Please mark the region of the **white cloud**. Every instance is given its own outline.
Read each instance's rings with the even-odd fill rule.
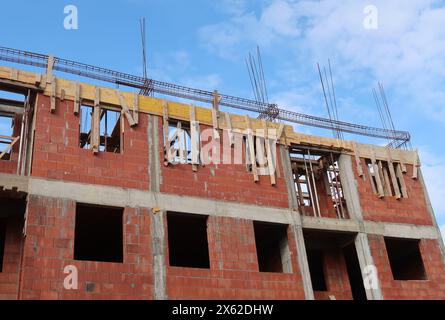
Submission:
[[[439,225],[442,225],[442,232],[445,224],[445,180],[443,176],[443,172],[445,172],[445,158],[438,155],[429,151],[425,146],[424,148],[420,148],[419,152],[422,163],[422,172],[424,176],[431,202],[438,220]]]
[[[219,74],[211,74],[207,75],[200,75],[191,77],[187,77],[183,79],[182,83],[187,86],[212,91],[218,88],[221,84],[222,80]]]
[[[444,238],[445,240],[445,224],[443,224],[440,228],[443,240]]]
[[[378,8],[379,25],[377,30],[368,30],[363,27],[363,22],[366,16],[363,10],[370,2],[353,0],[338,1],[334,0],[312,1],[271,0],[264,3],[259,14],[240,6],[238,12],[225,21],[203,27],[199,32],[200,38],[205,47],[222,57],[237,60],[243,57],[253,45],[258,44],[265,48],[290,49],[292,54],[282,59],[295,61],[294,68],[298,69],[297,63],[314,66],[317,61],[325,61],[329,58],[334,59],[338,77],[337,86],[349,86],[351,90],[358,89],[354,82],[367,74],[367,87],[373,86],[377,80],[383,81],[387,89],[392,91],[391,101],[395,112],[408,109],[440,121],[445,121],[445,93],[442,89],[445,85],[445,60],[442,55],[445,50],[445,7],[434,0],[395,0],[391,1],[377,0],[372,2]]]
[[[274,2],[263,11],[261,18],[260,23],[274,31],[277,35],[294,37],[300,35],[299,29],[297,24],[298,20],[298,15],[290,3],[286,1],[281,0]]]

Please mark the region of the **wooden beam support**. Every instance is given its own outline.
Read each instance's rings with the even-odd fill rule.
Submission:
[[[213,94],[212,113],[213,128],[214,132],[213,135],[214,140],[218,141],[220,140],[219,127],[219,104],[221,100],[221,96],[219,95],[218,91],[215,90]]]
[[[95,93],[95,97],[93,110],[92,123],[92,127],[91,148],[93,152],[93,153],[97,154],[99,152],[100,142],[100,109],[100,88],[96,86]]]
[[[392,185],[395,192],[395,195],[396,199],[400,199],[402,195],[401,194],[396,174],[394,168],[394,163],[392,159],[391,151],[392,150],[388,149],[388,162],[389,172],[391,179]]]
[[[401,168],[401,164],[397,163],[396,166],[396,174],[398,178],[399,182],[400,180],[401,190],[403,198],[408,198],[408,195],[406,185],[404,180],[404,176]]]
[[[139,121],[139,95],[136,93],[134,93],[133,104],[133,119],[137,125]]]
[[[417,150],[414,155],[413,162],[412,167],[413,165],[413,170],[412,179],[417,180],[418,178],[418,168],[420,167],[418,155]]]
[[[254,181],[257,182],[259,181],[258,170],[256,160],[256,156],[254,148],[254,143],[253,132],[250,118],[246,115],[245,118],[247,129],[247,133],[248,149],[250,157],[250,159],[252,167],[252,172],[254,177]]]
[[[49,55],[48,58],[46,72],[46,83],[49,84],[53,81],[53,69],[55,60],[53,55]]]
[[[274,158],[271,147],[270,140],[269,140],[267,123],[264,119],[263,121],[264,131],[264,135],[266,151],[267,166],[268,166],[269,173],[271,185],[276,185],[275,171],[276,171]],[[274,147],[276,148],[275,144]]]
[[[383,176],[385,184],[385,188],[386,190],[385,195],[389,196],[393,196],[390,179],[389,178],[389,174],[387,168],[382,166],[382,162],[380,160],[379,162],[379,167],[380,167],[383,174]]]
[[[80,98],[81,94],[80,89],[80,84],[77,80],[74,84],[74,90],[75,94],[74,99],[74,111],[73,111],[75,115],[77,115],[79,114],[80,106]]]
[[[168,107],[168,102],[164,100],[162,101],[163,113],[163,123],[164,143],[164,154],[165,152],[164,160],[164,164],[166,167],[170,163],[171,163],[170,153],[169,148],[170,150],[169,139],[169,128]]]
[[[127,103],[124,97],[120,92],[116,90],[116,94],[118,95],[122,110],[122,112],[125,116],[130,126],[130,127],[134,127],[137,123],[134,120]]]
[[[356,143],[354,143],[354,155],[356,163],[357,169],[357,170],[359,177],[364,177],[364,173],[362,164],[360,158],[358,154],[357,147]]]
[[[194,172],[198,171],[199,162],[200,148],[200,136],[199,123],[196,119],[196,110],[195,106],[191,105],[190,108],[190,126],[191,148],[191,153],[192,169]]]
[[[231,148],[234,144],[234,137],[232,125],[230,114],[226,112],[225,115],[225,119],[228,135]]]
[[[56,111],[56,94],[57,90],[56,85],[56,80],[54,76],[53,75],[51,82],[51,89],[50,106],[50,112],[53,113]]]
[[[380,169],[375,159],[374,152],[372,152],[372,156],[371,160],[374,172],[374,176],[376,181],[377,186],[377,190],[376,190],[379,197],[379,198],[383,198],[385,194],[384,191],[381,179],[380,170]]]
[[[10,151],[15,144],[16,144],[20,137],[18,136],[14,138],[13,139],[12,141],[0,155],[0,159],[2,159],[4,156],[5,155]],[[7,138],[11,138],[13,137],[9,137]]]

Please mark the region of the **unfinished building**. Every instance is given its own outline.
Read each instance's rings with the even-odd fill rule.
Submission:
[[[51,56],[43,74],[0,66],[0,91],[17,94],[21,99],[0,98],[0,116],[9,122],[10,135],[1,136],[0,167],[0,299],[383,299],[445,299],[445,279],[444,248],[424,183],[417,152],[297,133],[292,126],[219,111],[217,92],[211,108],[205,108],[53,76]],[[76,285],[66,286],[66,277],[76,271]],[[202,139],[203,131],[210,132],[208,139]]]

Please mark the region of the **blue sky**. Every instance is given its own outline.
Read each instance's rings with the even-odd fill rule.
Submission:
[[[0,45],[45,53],[135,74],[141,74],[141,52],[138,19],[146,16],[149,76],[153,78],[245,97],[253,97],[244,60],[249,51],[253,51],[257,44],[261,46],[270,99],[286,108],[306,113],[327,116],[316,68],[316,62],[326,65],[329,58],[332,62],[340,115],[340,119],[380,127],[379,117],[371,96],[371,89],[377,86],[377,81],[383,82],[397,128],[411,131],[413,144],[421,153],[422,166],[439,224],[445,229],[445,151],[442,137],[445,128],[445,54],[445,4],[440,1],[427,0],[393,1],[330,0],[318,1],[266,0],[181,1],[175,0],[68,1],[60,0],[33,1],[15,0],[2,3],[0,14]],[[74,4],[78,8],[79,30],[65,30],[63,26],[65,5]],[[364,9],[370,3],[378,9],[378,29],[370,30],[363,28]],[[300,131],[330,136],[331,132],[305,127],[296,127]]]

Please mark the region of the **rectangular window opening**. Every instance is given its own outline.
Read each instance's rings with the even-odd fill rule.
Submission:
[[[423,262],[419,246],[420,240],[389,238],[385,238],[385,244],[394,280],[427,280],[427,278]]]
[[[101,107],[100,114],[99,135],[100,133],[99,151],[102,152],[121,153],[121,142],[122,138],[121,133],[121,113],[107,108]],[[80,130],[79,146],[83,149],[91,149],[93,117],[93,107],[91,106],[82,104],[80,108]]]
[[[191,134],[190,123],[182,121],[169,120],[168,137],[170,143],[170,147],[173,147],[176,151],[172,159],[174,163],[191,164],[192,162],[192,151]],[[165,141],[166,137],[164,137],[164,145]]]
[[[2,109],[0,111],[0,153],[1,157],[0,160],[6,161],[11,160],[11,157],[13,150],[16,150],[18,141],[14,142],[15,138],[20,134],[20,128],[14,128],[15,125],[14,116],[17,112],[22,112],[19,110],[23,109],[25,100],[25,96],[22,94],[0,89],[0,105],[2,105]]]
[[[92,120],[92,116],[93,108],[90,106],[85,105],[81,105],[80,108],[80,134],[79,143],[80,148],[85,149],[89,149],[91,148]]]
[[[103,152],[120,153],[121,151],[121,120],[120,122],[121,113],[116,111],[104,108],[101,108],[100,123],[100,142],[99,151]]]
[[[291,265],[287,233],[287,225],[267,223],[254,221],[254,228],[256,248],[259,268],[259,272],[292,273]]]
[[[303,146],[291,145],[289,153],[294,181],[294,185],[297,202],[302,214],[307,215],[312,214],[320,217],[327,214],[331,215],[334,214],[340,219],[347,219],[348,213],[340,175],[340,168],[338,162],[339,154],[328,150],[313,150]],[[327,199],[328,207],[323,208],[321,204],[326,203],[324,199]]]
[[[168,234],[168,240],[169,262],[170,266],[194,268],[210,269],[210,264],[207,231],[207,224],[208,216],[197,215],[172,212],[168,212],[167,216]]]
[[[324,254],[322,250],[307,250],[307,256],[312,285],[314,291],[328,291],[326,282],[324,266]]]
[[[117,208],[97,206],[82,204],[77,203],[76,208],[75,235],[74,256],[74,260],[89,261],[110,262],[123,263],[123,208]]]
[[[13,135],[14,123],[13,116],[9,114],[4,114],[0,112],[0,154],[4,154],[3,155],[0,160],[11,160],[12,149],[10,146],[13,141]],[[2,153],[5,152],[5,154]]]

